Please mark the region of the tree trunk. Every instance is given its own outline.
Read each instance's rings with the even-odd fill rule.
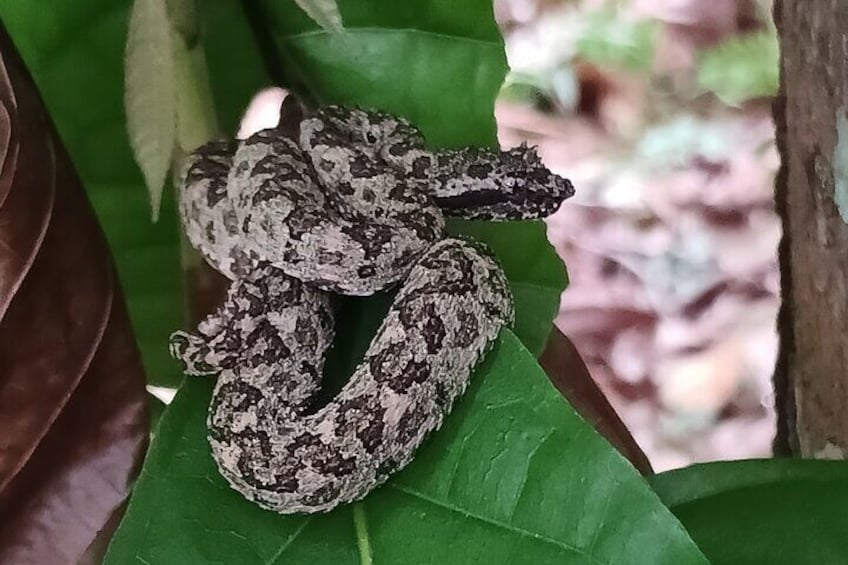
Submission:
[[[774,108],[778,142],[782,163],[776,186],[777,208],[783,222],[784,236],[780,249],[783,304],[778,322],[782,344],[775,375],[779,423],[775,451],[816,458],[844,458],[848,452],[848,3],[843,0],[776,0],[774,10],[781,46],[781,88]]]

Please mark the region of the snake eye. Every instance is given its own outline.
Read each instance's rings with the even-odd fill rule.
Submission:
[[[368,142],[373,144],[377,142],[377,137],[372,132],[368,132],[366,135],[366,139]]]

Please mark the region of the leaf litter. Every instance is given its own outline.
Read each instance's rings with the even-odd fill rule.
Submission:
[[[497,0],[496,12],[505,35],[511,68],[535,77],[533,97],[505,89],[496,108],[501,144],[511,146],[526,141],[540,146],[540,154],[551,169],[574,180],[578,195],[548,221],[549,237],[568,266],[571,284],[562,296],[557,325],[575,344],[593,375],[658,471],[702,461],[768,456],[774,427],[771,375],[777,348],[775,318],[780,299],[776,251],[781,229],[773,208],[773,180],[778,164],[768,99],[760,97],[764,86],[758,84],[738,107],[725,106],[723,92],[704,92],[697,79],[699,54],[752,32],[768,33],[762,17],[766,7],[726,0],[714,3],[641,1],[619,4],[603,27],[607,30],[647,21],[655,26],[652,69],[635,71],[609,64],[609,60],[629,60],[623,55],[595,63],[579,50],[582,39],[573,22],[597,15],[598,3]],[[570,71],[576,83],[570,99],[538,85],[551,84],[545,77]],[[646,50],[644,44],[620,48]],[[742,86],[729,85],[737,95]]]

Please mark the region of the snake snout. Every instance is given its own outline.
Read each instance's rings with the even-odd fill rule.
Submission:
[[[532,169],[527,173],[527,186],[525,199],[537,209],[539,217],[546,217],[556,212],[563,201],[574,195],[574,187],[570,181],[550,171],[544,165],[538,168]]]

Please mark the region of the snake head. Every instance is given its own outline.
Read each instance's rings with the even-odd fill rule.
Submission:
[[[445,151],[437,154],[434,175],[434,195],[436,202],[446,215],[468,219],[499,220],[518,220],[543,218],[555,212],[563,201],[574,194],[574,188],[570,181],[551,172],[542,162],[534,148],[523,145],[506,151],[473,148]]]
[[[554,173],[544,165],[535,148],[524,144],[503,153],[505,166],[503,172],[507,184],[512,183],[513,190],[509,191],[512,197],[510,201],[520,210],[525,210],[524,214],[529,213],[533,217],[545,217],[555,212],[564,200],[574,195],[574,187],[569,180]]]

